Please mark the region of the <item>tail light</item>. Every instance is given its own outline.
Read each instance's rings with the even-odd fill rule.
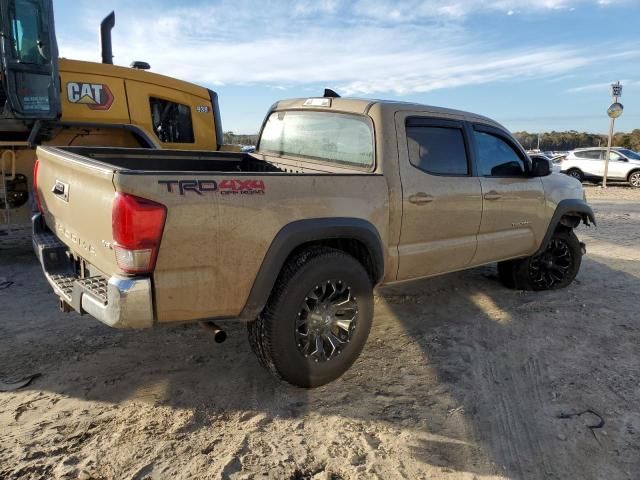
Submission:
[[[151,273],[154,269],[166,218],[166,207],[158,203],[128,194],[117,193],[112,207],[112,230],[114,242],[114,249],[117,263],[120,269],[127,273]]]
[[[43,213],[43,210],[40,198],[38,192],[38,177],[39,165],[40,163],[38,159],[36,159],[34,164],[33,171],[33,177],[32,181],[33,187],[33,195],[35,203],[36,209],[37,207],[38,212]]]

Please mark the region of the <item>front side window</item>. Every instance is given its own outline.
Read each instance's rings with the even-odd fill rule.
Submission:
[[[468,175],[469,171],[463,131],[457,128],[453,128],[429,126],[410,126],[406,128],[410,162],[413,166],[430,173],[444,175]]]
[[[628,158],[631,159],[636,160],[640,160],[640,154],[628,149],[620,149],[619,151]]]
[[[373,166],[374,156],[374,139],[371,123],[364,117],[353,115],[320,111],[283,111],[271,113],[264,127],[258,149],[261,153],[273,154],[283,156],[287,155],[342,165],[367,168]]]
[[[191,113],[191,110],[189,106],[157,98],[150,97],[150,105],[153,129],[159,140],[164,143],[194,143],[194,136]]]
[[[474,131],[479,176],[513,177],[516,176],[524,176],[526,171],[522,160],[516,151],[505,141],[498,136],[483,132],[478,131]]]
[[[15,0],[10,3],[9,11],[10,19],[12,54],[15,60],[21,63],[42,65],[48,63],[49,52],[47,35],[44,31],[43,25],[45,16],[42,10],[40,2],[29,0]]]

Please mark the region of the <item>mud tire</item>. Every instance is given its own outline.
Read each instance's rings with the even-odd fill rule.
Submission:
[[[373,315],[373,288],[371,280],[364,267],[353,257],[339,250],[322,247],[313,247],[298,254],[285,265],[277,280],[266,307],[256,320],[248,324],[248,335],[250,344],[261,364],[275,376],[295,386],[306,388],[314,388],[330,382],[338,378],[351,367],[362,351],[370,331]],[[357,300],[358,309],[356,326],[348,344],[342,348],[340,354],[324,362],[315,362],[303,355],[298,346],[296,338],[296,321],[301,305],[309,291],[316,285],[332,279],[339,279],[350,285],[352,293]]]

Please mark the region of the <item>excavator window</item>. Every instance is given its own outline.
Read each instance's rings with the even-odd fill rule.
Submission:
[[[13,55],[16,61],[25,64],[34,64],[41,65],[45,64],[49,61],[48,40],[43,24],[44,17],[40,3],[28,0],[16,0],[10,3],[11,35],[11,40]]]
[[[164,143],[195,143],[191,114],[191,110],[189,106],[162,99],[151,97],[150,103],[152,122],[154,131],[159,140]]]
[[[0,101],[9,107],[4,112],[10,112],[12,117],[20,121],[53,120],[58,118],[60,111],[60,90],[58,68],[58,54],[54,23],[52,0],[0,0],[0,56],[1,84]],[[22,127],[33,128],[25,123]]]

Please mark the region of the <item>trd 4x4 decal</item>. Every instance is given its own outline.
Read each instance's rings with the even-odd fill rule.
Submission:
[[[70,103],[77,104],[86,104],[91,110],[109,110],[113,103],[114,97],[108,85],[104,84],[95,84],[85,83],[67,82],[67,97]]]
[[[181,195],[185,195],[190,192],[200,195],[211,193],[218,193],[221,195],[264,195],[266,190],[264,181],[251,179],[226,179],[221,181],[211,180],[167,180],[157,181],[161,185],[165,185],[168,193],[178,193]]]

